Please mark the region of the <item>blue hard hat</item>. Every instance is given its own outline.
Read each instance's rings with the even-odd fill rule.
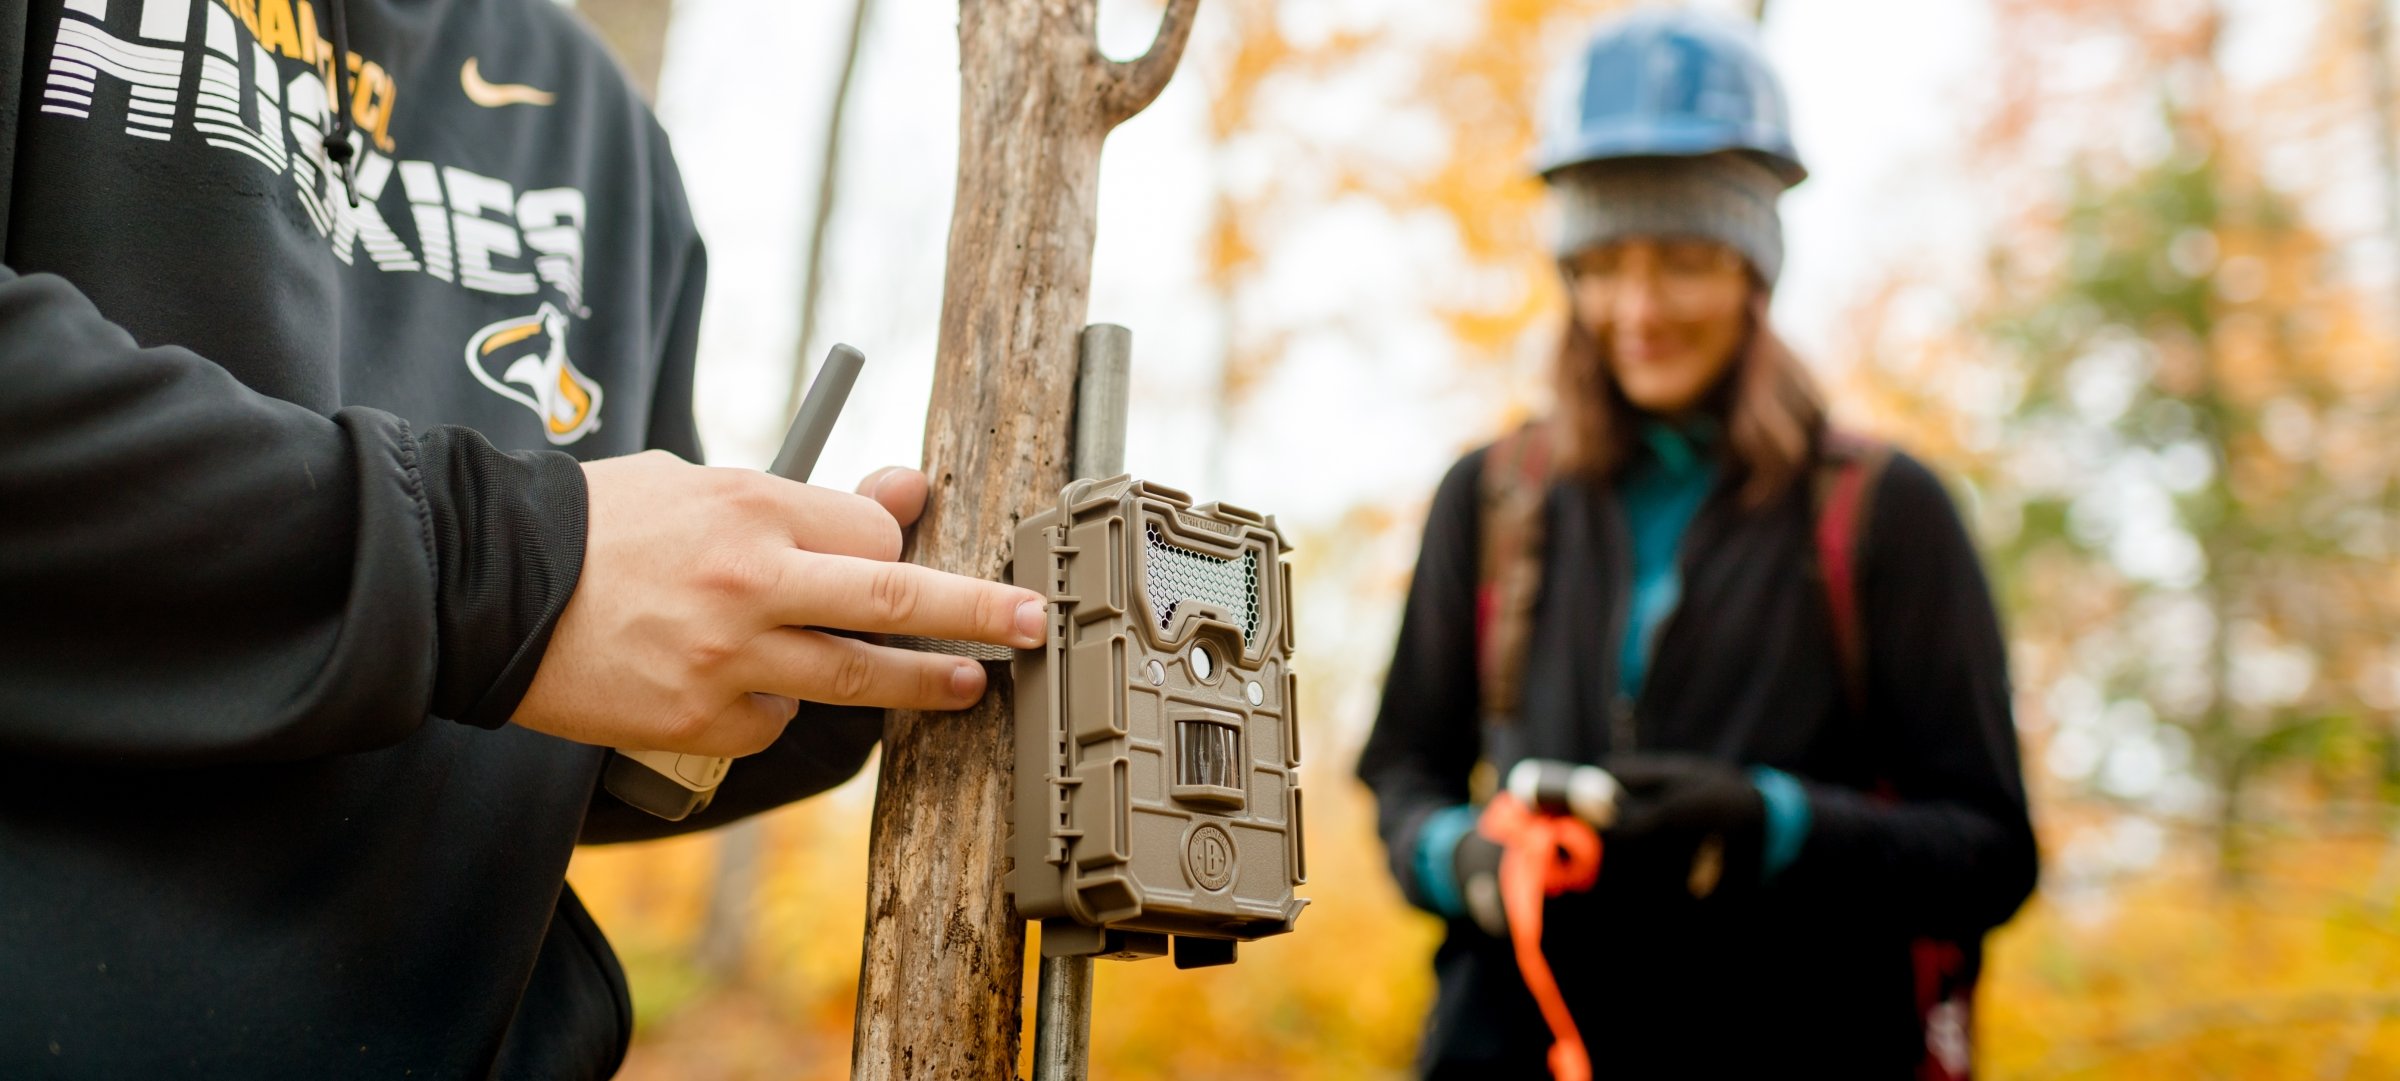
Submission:
[[[1772,168],[1790,186],[1808,175],[1792,142],[1787,106],[1781,87],[1747,23],[1686,9],[1643,9],[1603,22],[1559,83],[1536,156],[1535,169],[1546,178],[1567,167],[1619,158],[1697,156],[1727,151],[1748,152]]]

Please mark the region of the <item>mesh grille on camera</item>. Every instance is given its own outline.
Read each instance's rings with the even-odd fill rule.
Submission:
[[[1179,605],[1186,600],[1205,603],[1234,614],[1246,645],[1253,636],[1259,619],[1258,555],[1255,549],[1246,550],[1239,559],[1214,557],[1168,543],[1155,523],[1146,526],[1148,547],[1147,574],[1148,593],[1161,631],[1168,628]]]

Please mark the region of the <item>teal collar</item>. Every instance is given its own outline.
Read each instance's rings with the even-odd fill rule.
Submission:
[[[1651,417],[1641,422],[1639,438],[1658,468],[1668,476],[1681,478],[1711,468],[1721,435],[1721,424],[1713,417],[1703,415],[1672,421]]]

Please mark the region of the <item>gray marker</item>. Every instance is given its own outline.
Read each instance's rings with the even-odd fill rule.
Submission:
[[[847,344],[837,344],[832,347],[804,399],[781,448],[768,471],[772,474],[786,479],[805,482],[809,477],[864,363],[863,353]]]

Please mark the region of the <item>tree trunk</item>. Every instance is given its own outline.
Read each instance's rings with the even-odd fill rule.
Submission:
[[[1016,522],[1067,483],[1077,336],[1086,314],[1101,146],[1108,131],[1156,98],[1180,58],[1197,0],[1170,0],[1152,49],[1134,62],[1109,61],[1094,38],[1095,0],[962,0],[959,23],[962,86],[958,175],[937,361],[923,454],[932,494],[911,541],[911,558],[924,565],[984,578],[1000,576]],[[870,846],[867,915],[854,1043],[853,1078],[1013,1078],[1020,1044],[1024,925],[1004,893],[1006,811],[1011,791],[1013,692],[1006,664],[992,664],[990,695],[961,715],[894,711],[887,720]]]
[[[698,968],[710,983],[721,987],[743,980],[750,943],[766,822],[762,817],[750,817],[716,832],[717,863],[714,869],[703,925],[693,953]]]
[[[2362,27],[2362,52],[2368,65],[2372,123],[2375,129],[2386,240],[2392,257],[2400,259],[2400,90],[2392,54],[2388,0],[2367,0]],[[2400,476],[2390,476],[2384,481],[2384,558],[2400,557]],[[2384,409],[2387,420],[2400,421],[2400,381],[2386,390]]]
[[[644,100],[654,102],[665,53],[665,42],[673,14],[673,0],[578,0],[576,6],[618,56]]]
[[[799,326],[795,342],[791,377],[783,417],[797,417],[814,362],[813,344],[823,289],[823,270],[831,220],[836,206],[848,106],[873,0],[854,0],[849,32],[840,68],[835,80],[819,168],[819,180],[803,263],[803,281],[799,304]]]

